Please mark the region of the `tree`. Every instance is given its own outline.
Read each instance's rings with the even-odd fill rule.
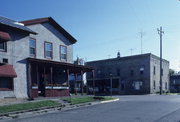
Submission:
[[[169,72],[170,76],[175,75],[175,70],[171,69],[169,69]]]

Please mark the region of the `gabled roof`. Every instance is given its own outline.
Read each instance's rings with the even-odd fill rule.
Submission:
[[[69,40],[71,40],[69,41],[73,44],[77,42],[77,40],[72,36],[62,27],[51,17],[47,17],[45,18],[41,18],[29,20],[23,21],[20,22],[27,26],[30,25],[38,24],[43,23],[49,23],[61,33]]]
[[[35,34],[37,33],[33,31],[32,30],[20,23],[18,23],[18,22],[4,17],[0,16],[0,24],[2,25],[6,25],[6,26],[14,28],[20,30],[30,33]]]

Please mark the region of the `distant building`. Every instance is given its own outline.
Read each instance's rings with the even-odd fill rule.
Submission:
[[[82,89],[86,86],[87,81],[86,78],[86,73],[83,73],[81,76],[81,72],[77,73],[73,73],[71,74],[69,79],[70,81],[70,92],[72,93],[76,93],[80,92],[79,93],[83,91],[81,90],[86,91],[86,89]],[[80,65],[84,66],[85,64],[85,63],[84,59],[78,57],[76,61],[73,62],[75,63],[73,64]]]
[[[87,66],[91,66],[95,68],[94,77],[94,86],[93,84],[92,73],[87,73],[87,83],[90,94],[93,90],[93,86],[97,94],[110,94],[111,90],[111,85],[112,87],[112,93],[115,94],[150,94],[155,93],[160,91],[159,87],[160,85],[160,58],[154,55],[149,53],[147,54],[137,55],[124,57],[120,57],[120,53],[118,53],[117,58],[107,59],[88,62],[86,64]],[[169,63],[168,61],[163,59],[162,70],[162,80],[163,84],[162,87],[164,92],[169,90]],[[112,81],[112,86],[111,83],[111,79]]]
[[[170,76],[170,92],[176,93],[180,93],[180,75],[174,75]]]

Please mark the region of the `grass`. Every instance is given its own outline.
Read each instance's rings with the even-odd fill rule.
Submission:
[[[27,110],[40,108],[44,107],[48,107],[62,104],[57,102],[58,101],[46,100],[46,101],[32,102],[27,103],[17,104],[10,105],[0,106],[0,113],[15,112],[13,111]]]
[[[94,97],[83,97],[69,98],[65,98],[64,100],[72,104],[77,104],[90,102],[99,101],[113,100],[115,98],[109,97],[96,96]]]

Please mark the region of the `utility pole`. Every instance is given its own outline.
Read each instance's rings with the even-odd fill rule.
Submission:
[[[141,43],[141,54],[143,54],[143,37],[145,33],[142,31],[140,32],[138,33],[140,33]]]
[[[161,25],[160,29],[157,29],[158,33],[160,36],[160,95],[162,95],[162,34],[164,34],[164,30],[163,32],[162,27]]]

